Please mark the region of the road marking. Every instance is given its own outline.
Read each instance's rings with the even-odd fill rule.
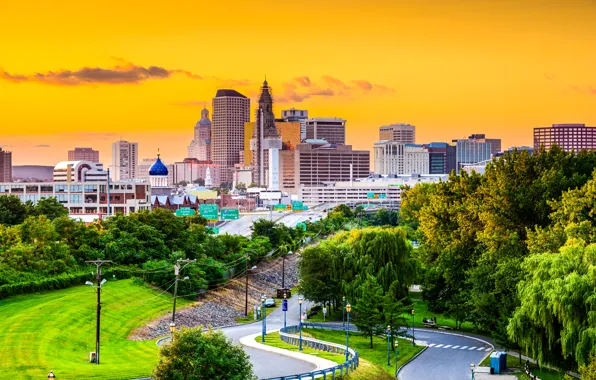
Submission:
[[[440,344],[435,346],[437,348],[439,348],[443,346],[443,344]]]
[[[477,347],[473,346],[469,348],[467,349],[469,350],[476,350],[476,348]]]
[[[452,345],[446,345],[442,348],[448,349],[446,348],[452,347]]]
[[[478,351],[483,351],[487,348],[485,347],[480,347],[479,346]]]
[[[464,346],[459,349],[462,350],[468,348],[468,346]]]
[[[457,346],[453,346],[452,349],[456,349],[460,347],[459,345],[455,345]]]
[[[492,351],[492,348],[488,347],[490,348],[486,348],[485,351],[487,352]]]
[[[429,344],[429,347],[431,347],[435,346],[435,344]]]

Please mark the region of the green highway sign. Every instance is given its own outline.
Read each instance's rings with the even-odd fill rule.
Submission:
[[[215,204],[201,204],[200,207],[200,215],[209,220],[218,220],[218,206]]]
[[[367,198],[370,199],[385,199],[387,198],[387,194],[383,193],[379,193],[369,192],[367,194]]]
[[[274,206],[274,210],[286,210],[287,208],[287,206],[283,204],[277,204]]]
[[[239,211],[238,209],[222,209],[221,212],[221,219],[224,220],[236,220],[240,218]]]
[[[301,228],[303,232],[304,231],[305,232],[307,227],[305,223],[301,222],[297,223],[296,226],[297,228]]]
[[[214,233],[215,234],[219,234],[220,229],[217,227],[210,227],[208,226],[206,227],[207,231],[210,231]]]
[[[302,201],[292,201],[292,210],[295,211],[301,211],[305,210],[303,208],[304,206]]]
[[[370,199],[376,198],[375,197],[375,193],[373,192],[368,192],[367,194],[367,198]]]
[[[182,216],[184,217],[195,216],[195,210],[194,210],[190,208],[182,208],[177,210],[176,211],[176,216]]]

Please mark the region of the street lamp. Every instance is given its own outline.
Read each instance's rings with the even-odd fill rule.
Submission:
[[[286,328],[286,322],[287,304],[286,296],[287,296],[285,289],[284,288],[283,295],[284,300],[283,302],[285,307],[283,307],[284,319],[284,328]]]
[[[351,305],[348,303],[346,306],[347,316],[347,320],[346,339],[346,344],[345,357],[346,363],[348,360],[348,356],[349,350],[348,352],[349,346],[349,335],[350,319]]]
[[[345,296],[343,296],[342,299],[342,326],[345,330]]]
[[[471,363],[470,367],[471,369],[472,376],[472,380],[474,380],[475,375],[474,374],[475,367],[474,363]]]
[[[395,376],[397,379],[398,371],[398,345],[399,343],[396,339],[395,344]]]
[[[264,293],[261,297],[262,304],[261,304],[262,324],[262,342],[265,342],[266,328],[266,318],[265,299],[266,299]]]
[[[302,351],[302,305],[303,299],[301,295],[298,299],[299,307],[299,313],[300,311],[299,320],[299,351]]]
[[[415,311],[416,310],[412,309],[412,345],[415,346],[414,327],[414,317]]]
[[[391,327],[390,324],[387,328],[388,333],[387,338],[387,365],[390,366],[390,354],[391,336]]]
[[[47,378],[50,379],[55,379],[56,377],[52,371],[50,371]]]

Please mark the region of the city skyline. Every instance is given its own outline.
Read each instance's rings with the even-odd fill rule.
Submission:
[[[13,153],[13,165],[36,164],[53,165],[75,146],[90,146],[101,152],[100,161],[109,164],[110,144],[120,139],[138,142],[140,157],[151,157],[159,147],[169,162],[181,160],[204,105],[208,105],[218,89],[233,88],[252,100],[250,114],[252,119],[260,85],[267,74],[279,118],[281,109],[309,109],[309,117],[338,117],[348,120],[346,141],[357,149],[372,150],[379,126],[402,122],[417,126],[417,142],[446,141],[478,133],[501,137],[504,147],[532,144],[532,129],[561,123],[595,125],[596,75],[590,67],[596,55],[590,44],[596,37],[596,7],[591,1],[575,0],[559,4],[536,5],[528,1],[475,2],[467,1],[431,1],[405,6],[406,2],[377,0],[365,3],[354,1],[303,2],[299,25],[290,13],[294,8],[274,2],[187,5],[188,9],[136,6],[133,1],[114,14],[110,5],[88,12],[66,0],[61,2],[64,12],[52,12],[56,4],[6,4],[0,29],[4,37],[0,65],[0,146]],[[271,46],[292,48],[292,55],[257,48],[264,39]],[[255,19],[268,19],[267,24],[254,23]]]

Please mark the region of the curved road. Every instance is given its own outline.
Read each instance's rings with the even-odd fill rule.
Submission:
[[[243,347],[245,351],[250,356],[254,372],[260,379],[265,378],[287,376],[311,371],[315,369],[315,366],[306,362],[288,357],[252,348]],[[222,329],[223,332],[234,341],[234,343],[239,344],[239,339],[247,335],[262,332],[262,326],[260,320],[259,322],[231,327]],[[299,308],[297,294],[288,300],[287,325],[298,324],[299,320]],[[280,306],[267,316],[267,331],[283,328],[283,313]],[[303,312],[312,305],[308,302],[303,302]]]
[[[427,342],[428,348],[414,360],[403,368],[399,373],[399,380],[417,380],[421,379],[430,380],[454,380],[471,379],[471,371],[470,364],[474,363],[476,366],[494,349],[491,345],[469,337],[449,335],[426,329],[415,329],[415,339],[422,341]],[[411,334],[411,328],[408,332]]]

